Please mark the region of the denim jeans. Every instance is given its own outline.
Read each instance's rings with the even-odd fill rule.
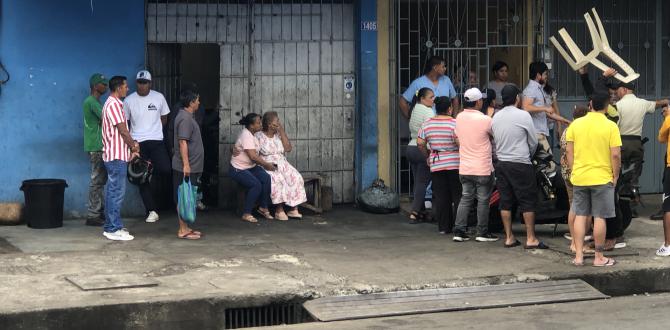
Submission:
[[[114,161],[104,162],[105,167],[107,171],[107,182],[105,190],[105,222],[103,227],[105,232],[114,232],[123,228],[123,224],[121,220],[120,212],[125,193],[127,174],[127,162],[119,160],[112,160]]]
[[[454,232],[461,234],[466,233],[469,214],[475,199],[473,198],[477,197],[477,235],[484,235],[488,233],[489,211],[489,201],[494,181],[492,175],[486,176],[460,175],[460,179],[462,186],[462,195],[458,207]]]
[[[87,218],[102,218],[104,210],[103,205],[103,193],[107,179],[107,174],[102,158],[102,152],[89,152],[91,169],[89,190]]]
[[[229,176],[234,180],[247,189],[247,192],[245,200],[244,211],[245,214],[250,214],[256,202],[263,208],[267,208],[270,200],[271,186],[271,177],[262,167],[256,166],[253,168],[245,170],[239,170],[230,165],[229,172]]]

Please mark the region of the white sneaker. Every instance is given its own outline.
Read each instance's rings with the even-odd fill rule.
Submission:
[[[666,257],[670,256],[670,246],[666,246],[663,244],[656,252],[656,254],[657,256]]]
[[[150,212],[148,216],[145,221],[148,223],[153,223],[159,220],[159,215],[154,211],[150,211]]]
[[[103,235],[108,239],[118,241],[129,241],[134,239],[134,236],[130,235],[127,231],[122,230],[118,230],[115,232],[110,233],[108,232],[103,232]]]

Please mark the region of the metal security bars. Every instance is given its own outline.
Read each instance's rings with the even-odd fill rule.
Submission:
[[[533,17],[531,8],[534,1],[515,0],[397,0],[394,3],[394,23],[392,28],[395,33],[394,54],[393,62],[396,68],[395,89],[391,101],[395,114],[393,121],[397,124],[396,155],[396,177],[395,186],[399,193],[406,196],[411,193],[411,172],[404,156],[406,146],[409,141],[408,123],[399,113],[397,105],[399,95],[408,87],[412,80],[420,76],[425,62],[429,56],[438,55],[447,60],[447,74],[453,82],[457,92],[461,93],[468,87],[485,87],[490,78],[490,67],[496,60],[503,60],[510,65],[510,80],[520,86],[525,83],[525,67],[528,59],[529,37],[529,17]]]
[[[610,44],[616,53],[620,56],[641,75],[635,82],[637,86],[636,94],[639,96],[652,97],[656,95],[656,82],[655,71],[659,69],[655,53],[656,17],[657,13],[656,0],[639,0],[633,1],[613,0],[548,0],[546,4],[546,36],[556,35],[559,29],[564,28],[568,31],[577,44],[589,50],[591,39],[583,15],[591,9],[595,7],[603,23]],[[584,92],[578,76],[556,51],[553,57],[553,68],[550,79],[559,92],[559,100],[584,100]],[[592,79],[596,79],[601,72],[591,68],[590,73]],[[605,59],[604,64],[611,65],[611,61]]]

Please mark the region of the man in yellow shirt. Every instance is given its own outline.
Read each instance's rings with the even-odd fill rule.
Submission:
[[[621,163],[621,138],[617,125],[605,116],[611,98],[607,92],[599,90],[592,95],[590,103],[591,111],[584,117],[577,119],[569,126],[566,134],[568,163],[572,170],[570,182],[574,185],[572,208],[576,215],[573,240],[575,245],[576,255],[572,263],[579,266],[583,265],[583,248],[586,222],[592,215],[594,218],[593,236],[595,241],[595,257],[592,265],[599,267],[615,265],[614,259],[604,257],[605,240],[607,223],[605,219],[615,217],[615,188],[619,175]]]
[[[664,213],[663,223],[664,233],[664,243],[657,251],[655,255],[665,257],[670,256],[670,179],[670,143],[668,143],[670,136],[670,107],[665,107],[663,111],[664,121],[659,131],[658,138],[659,142],[667,144],[665,166],[663,178],[663,200],[662,209]]]

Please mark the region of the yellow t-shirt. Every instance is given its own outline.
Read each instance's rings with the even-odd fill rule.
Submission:
[[[618,147],[622,145],[619,129],[615,123],[606,118],[604,114],[590,111],[587,115],[574,121],[567,129],[566,140],[573,143],[574,154],[572,171],[570,181],[575,186],[590,186],[606,184],[612,182],[613,176],[613,171],[611,161],[611,148]]]
[[[670,143],[668,143],[670,132],[670,116],[666,116],[660,129],[658,134],[658,138],[659,142],[668,144],[667,145],[666,150],[666,167],[670,167]]]

